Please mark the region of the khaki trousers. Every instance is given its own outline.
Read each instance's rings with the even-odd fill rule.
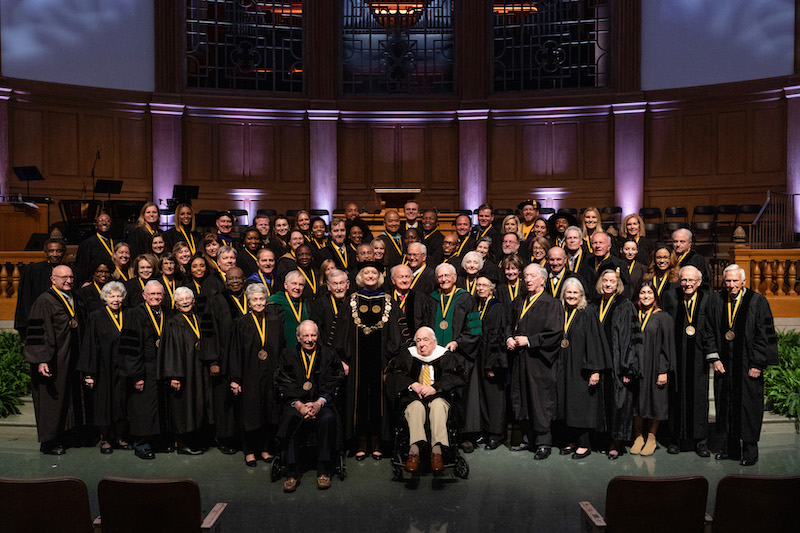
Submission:
[[[440,445],[449,446],[447,427],[447,421],[450,405],[444,398],[436,398],[426,404],[419,400],[415,400],[408,405],[405,410],[405,417],[408,423],[410,440],[411,444],[426,440],[425,426],[426,418],[428,419],[431,431],[431,445],[442,444]]]

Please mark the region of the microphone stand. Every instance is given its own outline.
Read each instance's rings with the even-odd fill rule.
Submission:
[[[98,148],[96,152],[96,154],[91,171],[92,185],[92,199],[94,202],[95,198],[95,169],[97,161],[100,159],[100,149]]]

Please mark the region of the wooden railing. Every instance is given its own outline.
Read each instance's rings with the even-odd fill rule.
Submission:
[[[13,320],[16,306],[17,294],[21,273],[25,265],[41,261],[44,259],[44,254],[40,251],[27,252],[25,251],[15,251],[11,252],[0,252],[0,320]]]
[[[735,248],[731,250],[732,262],[737,264],[745,270],[748,288],[766,296],[770,303],[774,316],[781,317],[795,317],[800,316],[800,299],[797,273],[800,268],[800,249],[765,249]]]

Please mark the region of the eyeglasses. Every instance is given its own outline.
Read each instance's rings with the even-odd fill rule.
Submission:
[[[75,276],[71,275],[54,275],[52,276],[57,278],[64,279],[70,279],[74,280],[75,278]]]

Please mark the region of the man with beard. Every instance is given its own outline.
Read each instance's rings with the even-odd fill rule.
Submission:
[[[517,205],[517,209],[519,209],[521,213],[521,223],[524,242],[530,247],[535,237],[533,230],[535,220],[539,215],[539,203],[535,200],[531,200],[529,199],[522,202]]]

